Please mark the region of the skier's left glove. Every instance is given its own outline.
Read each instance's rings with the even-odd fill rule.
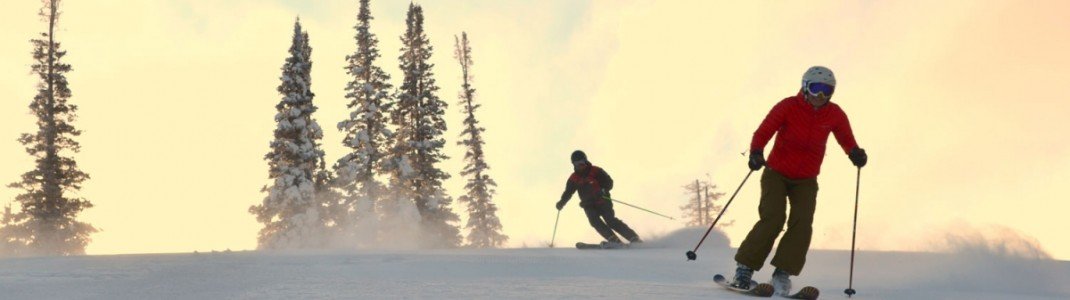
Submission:
[[[609,191],[605,189],[602,189],[601,192],[601,197],[604,199],[611,199],[611,196]]]
[[[563,209],[567,202],[568,201],[562,200],[561,200],[557,202],[555,206],[559,211]]]
[[[868,160],[868,157],[863,148],[856,147],[850,151],[849,157],[854,165],[860,168],[865,166]]]

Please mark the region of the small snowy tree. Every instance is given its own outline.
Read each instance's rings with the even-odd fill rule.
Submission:
[[[451,209],[452,200],[442,187],[442,181],[451,177],[435,166],[448,157],[441,152],[445,142],[442,136],[447,128],[443,116],[448,105],[435,94],[439,88],[435,82],[429,61],[433,49],[424,33],[422,8],[415,4],[410,4],[406,20],[407,28],[401,39],[403,45],[400,58],[400,67],[404,74],[404,79],[397,96],[397,101],[390,106],[390,122],[398,127],[387,159],[391,188],[395,193],[396,206],[412,199],[420,215],[420,241],[424,247],[457,247],[461,241],[459,229],[454,223],[460,219]]]
[[[475,117],[475,112],[481,105],[474,103],[475,90],[471,84],[472,77],[470,70],[473,64],[471,56],[471,49],[466,33],[462,32],[461,37],[455,37],[455,55],[461,66],[463,82],[462,89],[460,96],[463,113],[467,116],[464,120],[464,130],[460,135],[464,140],[457,143],[466,147],[465,161],[466,165],[460,175],[467,177],[466,190],[466,195],[459,197],[458,201],[467,205],[469,217],[466,227],[470,231],[466,238],[470,246],[482,248],[493,247],[500,247],[508,240],[507,236],[501,233],[502,226],[496,214],[497,208],[492,200],[496,183],[486,173],[490,166],[486,163],[483,148],[484,142],[482,134],[486,129],[481,127]]]
[[[34,46],[32,71],[41,79],[37,93],[29,107],[37,119],[38,132],[30,134],[23,134],[18,141],[26,146],[26,151],[35,158],[36,164],[34,169],[23,174],[20,181],[8,185],[25,191],[15,198],[21,210],[13,213],[9,205],[5,209],[0,230],[0,254],[17,255],[71,255],[84,254],[85,248],[92,239],[88,236],[97,231],[92,225],[75,220],[82,211],[93,206],[87,199],[72,195],[78,192],[89,175],[81,171],[76,162],[70,155],[80,151],[80,145],[74,138],[82,133],[72,125],[76,118],[77,106],[66,102],[71,95],[65,74],[71,71],[71,65],[61,62],[67,52],[60,49],[60,43],[56,41],[55,34],[59,16],[59,0],[45,0],[40,14],[48,23],[48,31],[41,34],[41,38],[30,40]]]
[[[703,181],[695,180],[694,183],[683,186],[687,195],[691,196],[686,204],[681,207],[683,214],[687,226],[705,226],[711,223],[714,219],[713,215],[720,212],[724,207],[715,203],[726,194],[720,192],[716,192],[717,186],[708,181]],[[732,225],[735,221],[724,221],[718,226],[725,227]]]
[[[377,46],[378,40],[370,31],[370,22],[373,18],[370,13],[369,0],[361,0],[355,37],[357,48],[355,53],[346,57],[348,64],[345,71],[353,78],[346,86],[346,98],[350,100],[347,106],[351,111],[348,119],[338,124],[338,129],[344,133],[343,145],[351,149],[350,153],[339,159],[333,167],[338,176],[337,184],[343,195],[343,205],[348,213],[342,225],[348,235],[360,242],[370,243],[375,241],[378,230],[379,216],[375,207],[386,192],[384,185],[376,178],[377,174],[383,173],[382,164],[389,136],[383,109],[384,105],[392,101],[390,93],[393,87],[389,82],[390,76],[374,63],[380,56]]]
[[[311,50],[307,32],[302,31],[299,19],[295,23],[290,54],[282,68],[281,84],[277,89],[283,96],[281,101],[276,105],[277,113],[274,118],[277,123],[273,140],[270,144],[271,150],[265,157],[269,164],[269,179],[273,182],[261,189],[267,194],[261,204],[250,207],[249,211],[264,225],[259,234],[259,249],[321,248],[325,246],[333,223],[332,216],[337,210],[327,185],[331,179],[325,168],[324,153],[320,148],[319,141],[322,137],[322,131],[312,115],[317,109],[312,102],[314,95],[310,90]]]

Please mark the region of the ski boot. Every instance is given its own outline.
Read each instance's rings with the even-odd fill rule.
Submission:
[[[607,249],[617,249],[626,247],[627,245],[623,243],[620,239],[615,236],[614,236],[606,241],[601,242],[601,244],[602,248]]]
[[[737,267],[733,281],[730,285],[735,288],[746,290],[750,290],[755,285],[753,280],[751,279],[754,272],[754,270],[742,264],[737,263]]]
[[[776,294],[780,295],[785,296],[789,295],[791,288],[791,284],[790,275],[787,271],[777,268],[773,271],[771,282],[770,282],[773,286]]]

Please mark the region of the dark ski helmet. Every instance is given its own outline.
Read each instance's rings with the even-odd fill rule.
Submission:
[[[579,150],[575,150],[571,155],[571,162],[574,163],[581,161],[585,161],[587,160],[587,156],[586,155],[583,151]]]

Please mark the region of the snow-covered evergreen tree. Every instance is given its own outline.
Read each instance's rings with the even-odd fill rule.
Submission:
[[[685,194],[690,196],[687,203],[681,207],[687,226],[706,226],[714,221],[714,214],[718,213],[723,209],[723,205],[717,205],[716,202],[726,194],[722,192],[716,192],[717,186],[708,181],[703,181],[695,180],[694,183],[683,186],[685,190]],[[719,226],[726,227],[732,225],[735,221],[727,221],[721,220]]]
[[[462,32],[461,37],[455,37],[455,55],[461,66],[463,81],[460,97],[463,112],[466,117],[464,121],[464,131],[460,134],[464,140],[457,143],[466,147],[465,161],[466,165],[462,171],[461,176],[467,177],[466,190],[466,195],[459,197],[458,201],[467,205],[469,218],[465,227],[470,231],[466,238],[470,246],[482,248],[502,246],[509,238],[501,233],[502,226],[497,216],[497,208],[492,199],[495,192],[496,182],[486,173],[490,166],[486,163],[483,148],[485,143],[482,136],[485,128],[479,126],[479,122],[475,117],[475,111],[482,105],[474,103],[475,89],[471,86],[472,76],[470,72],[473,62],[471,55],[471,49],[466,33]]]
[[[424,33],[422,8],[415,4],[410,4],[406,21],[407,28],[401,39],[403,46],[401,50],[400,65],[404,78],[397,96],[397,101],[390,105],[390,122],[398,128],[392,140],[392,146],[388,157],[391,188],[395,193],[395,201],[404,202],[411,198],[420,214],[421,244],[426,247],[454,247],[460,245],[461,239],[458,227],[454,223],[460,219],[451,209],[452,200],[442,187],[442,181],[449,178],[449,174],[437,168],[436,164],[448,157],[441,152],[445,142],[443,135],[447,128],[443,116],[448,105],[435,94],[439,88],[435,82],[429,61],[433,49]]]
[[[302,31],[299,19],[295,23],[290,54],[282,68],[281,84],[277,89],[283,96],[281,101],[276,105],[277,113],[274,118],[277,123],[273,140],[270,144],[271,150],[265,157],[269,164],[269,178],[272,182],[261,190],[268,193],[261,204],[250,207],[249,211],[264,225],[259,234],[259,249],[319,248],[327,246],[327,240],[331,235],[334,214],[338,211],[327,185],[331,179],[325,168],[324,153],[320,148],[319,141],[322,137],[322,131],[312,115],[317,109],[312,102],[314,95],[310,90],[311,50],[307,32]]]
[[[380,56],[377,37],[369,31],[372,18],[369,7],[369,0],[361,0],[357,17],[356,52],[346,57],[348,64],[345,71],[353,78],[346,86],[346,98],[350,100],[347,106],[351,111],[348,119],[338,123],[338,129],[345,134],[343,145],[351,149],[350,153],[339,159],[333,167],[337,176],[337,184],[343,195],[343,205],[348,213],[341,225],[349,236],[357,241],[365,243],[375,242],[379,216],[376,209],[378,202],[386,193],[385,187],[375,176],[384,173],[381,162],[384,158],[389,137],[383,107],[392,101],[390,93],[393,88],[389,82],[390,76],[374,63]]]
[[[89,201],[76,195],[89,175],[81,170],[71,155],[80,151],[80,145],[74,138],[82,133],[72,125],[76,118],[77,106],[67,102],[71,94],[65,74],[71,71],[71,66],[61,61],[67,53],[60,49],[60,43],[54,38],[59,19],[59,0],[46,0],[39,14],[49,22],[47,32],[41,33],[41,38],[30,40],[34,46],[32,70],[41,80],[38,86],[38,93],[29,106],[37,120],[38,132],[22,134],[19,140],[36,162],[35,168],[23,174],[21,180],[8,186],[24,190],[15,200],[21,209],[13,213],[10,206],[6,207],[0,229],[0,251],[10,255],[71,255],[84,254],[85,248],[91,240],[90,235],[97,231],[93,226],[76,219],[82,211],[93,206]]]

